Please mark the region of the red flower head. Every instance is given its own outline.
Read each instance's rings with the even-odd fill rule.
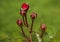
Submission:
[[[26,12],[29,8],[29,7],[28,3],[23,3],[22,5],[22,9],[26,10]]]
[[[17,21],[17,25],[20,26],[22,25],[22,20],[18,19]]]
[[[41,29],[44,30],[46,29],[46,25],[45,24],[41,24]]]
[[[37,16],[38,15],[34,12],[29,16],[33,19],[35,19]]]
[[[26,11],[21,8],[20,13],[23,17],[26,13]]]

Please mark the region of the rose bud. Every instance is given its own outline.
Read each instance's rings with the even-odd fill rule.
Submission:
[[[22,9],[26,10],[26,12],[29,8],[29,7],[28,3],[23,3],[22,5]]]
[[[18,19],[17,21],[17,25],[20,26],[22,25],[22,20]]]
[[[29,16],[33,19],[35,19],[37,16],[38,15],[34,12]]]
[[[26,11],[21,8],[20,11],[20,13],[23,17],[26,13]]]
[[[45,24],[41,24],[41,30],[45,31],[44,30],[46,29],[46,25]]]

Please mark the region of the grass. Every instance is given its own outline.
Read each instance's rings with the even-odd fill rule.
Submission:
[[[28,15],[28,21],[29,21],[29,23],[31,23],[30,15],[32,12],[36,12],[38,15],[37,19],[35,20],[34,28],[33,27],[34,31],[39,32],[39,27],[40,27],[40,24],[45,23],[47,25],[47,30],[46,30],[48,32],[49,35],[52,35],[55,36],[56,33],[58,32],[58,34],[57,35],[59,35],[59,37],[60,37],[60,0],[31,0],[29,1],[29,0],[0,0],[0,42],[5,42],[6,41],[6,42],[9,42],[9,40],[5,40],[5,38],[10,38],[11,37],[12,38],[12,42],[24,42],[22,41],[23,37],[22,34],[20,33],[19,27],[17,26],[16,21],[17,21],[17,19],[21,18],[20,14],[19,14],[19,11],[22,3],[26,2],[29,3],[30,7],[29,11],[28,12],[27,15]],[[54,39],[53,38],[51,42],[60,42],[60,38],[57,38],[57,36]],[[15,41],[15,39],[14,38],[21,38]],[[58,31],[59,31],[59,32]],[[56,38],[56,39],[55,39]],[[4,40],[5,40],[5,41]],[[46,42],[46,41],[45,41]]]

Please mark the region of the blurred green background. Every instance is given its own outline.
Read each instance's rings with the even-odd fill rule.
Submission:
[[[56,36],[50,41],[53,42],[60,42],[60,0],[0,0],[0,42],[23,42],[24,37],[22,35],[20,32],[20,30],[16,23],[17,19],[21,18],[20,14],[19,13],[20,8],[22,3],[26,2],[27,3],[30,5],[30,8],[27,14],[28,18],[29,25],[31,22],[30,15],[32,12],[36,12],[38,15],[37,19],[35,20],[33,30],[37,32],[39,32],[39,30],[40,24],[44,23],[47,25],[47,29],[46,32],[48,32],[49,37],[50,36]],[[44,42],[47,42],[48,38],[46,35],[45,40]],[[8,39],[11,38],[11,41]],[[19,39],[16,39],[17,38]],[[36,42],[36,41],[35,40],[35,42]]]

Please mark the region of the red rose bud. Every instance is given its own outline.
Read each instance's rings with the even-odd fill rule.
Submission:
[[[29,7],[28,3],[24,3],[23,2],[22,7],[24,10],[28,10],[29,8]]]
[[[20,13],[23,17],[26,13],[26,11],[21,8]]]
[[[33,19],[35,19],[37,16],[38,15],[34,12],[33,12],[30,17]]]
[[[46,25],[44,24],[42,24],[41,27],[42,30],[45,30],[46,29]]]
[[[17,19],[19,20],[17,20],[17,25],[20,26],[22,25],[22,20]]]

